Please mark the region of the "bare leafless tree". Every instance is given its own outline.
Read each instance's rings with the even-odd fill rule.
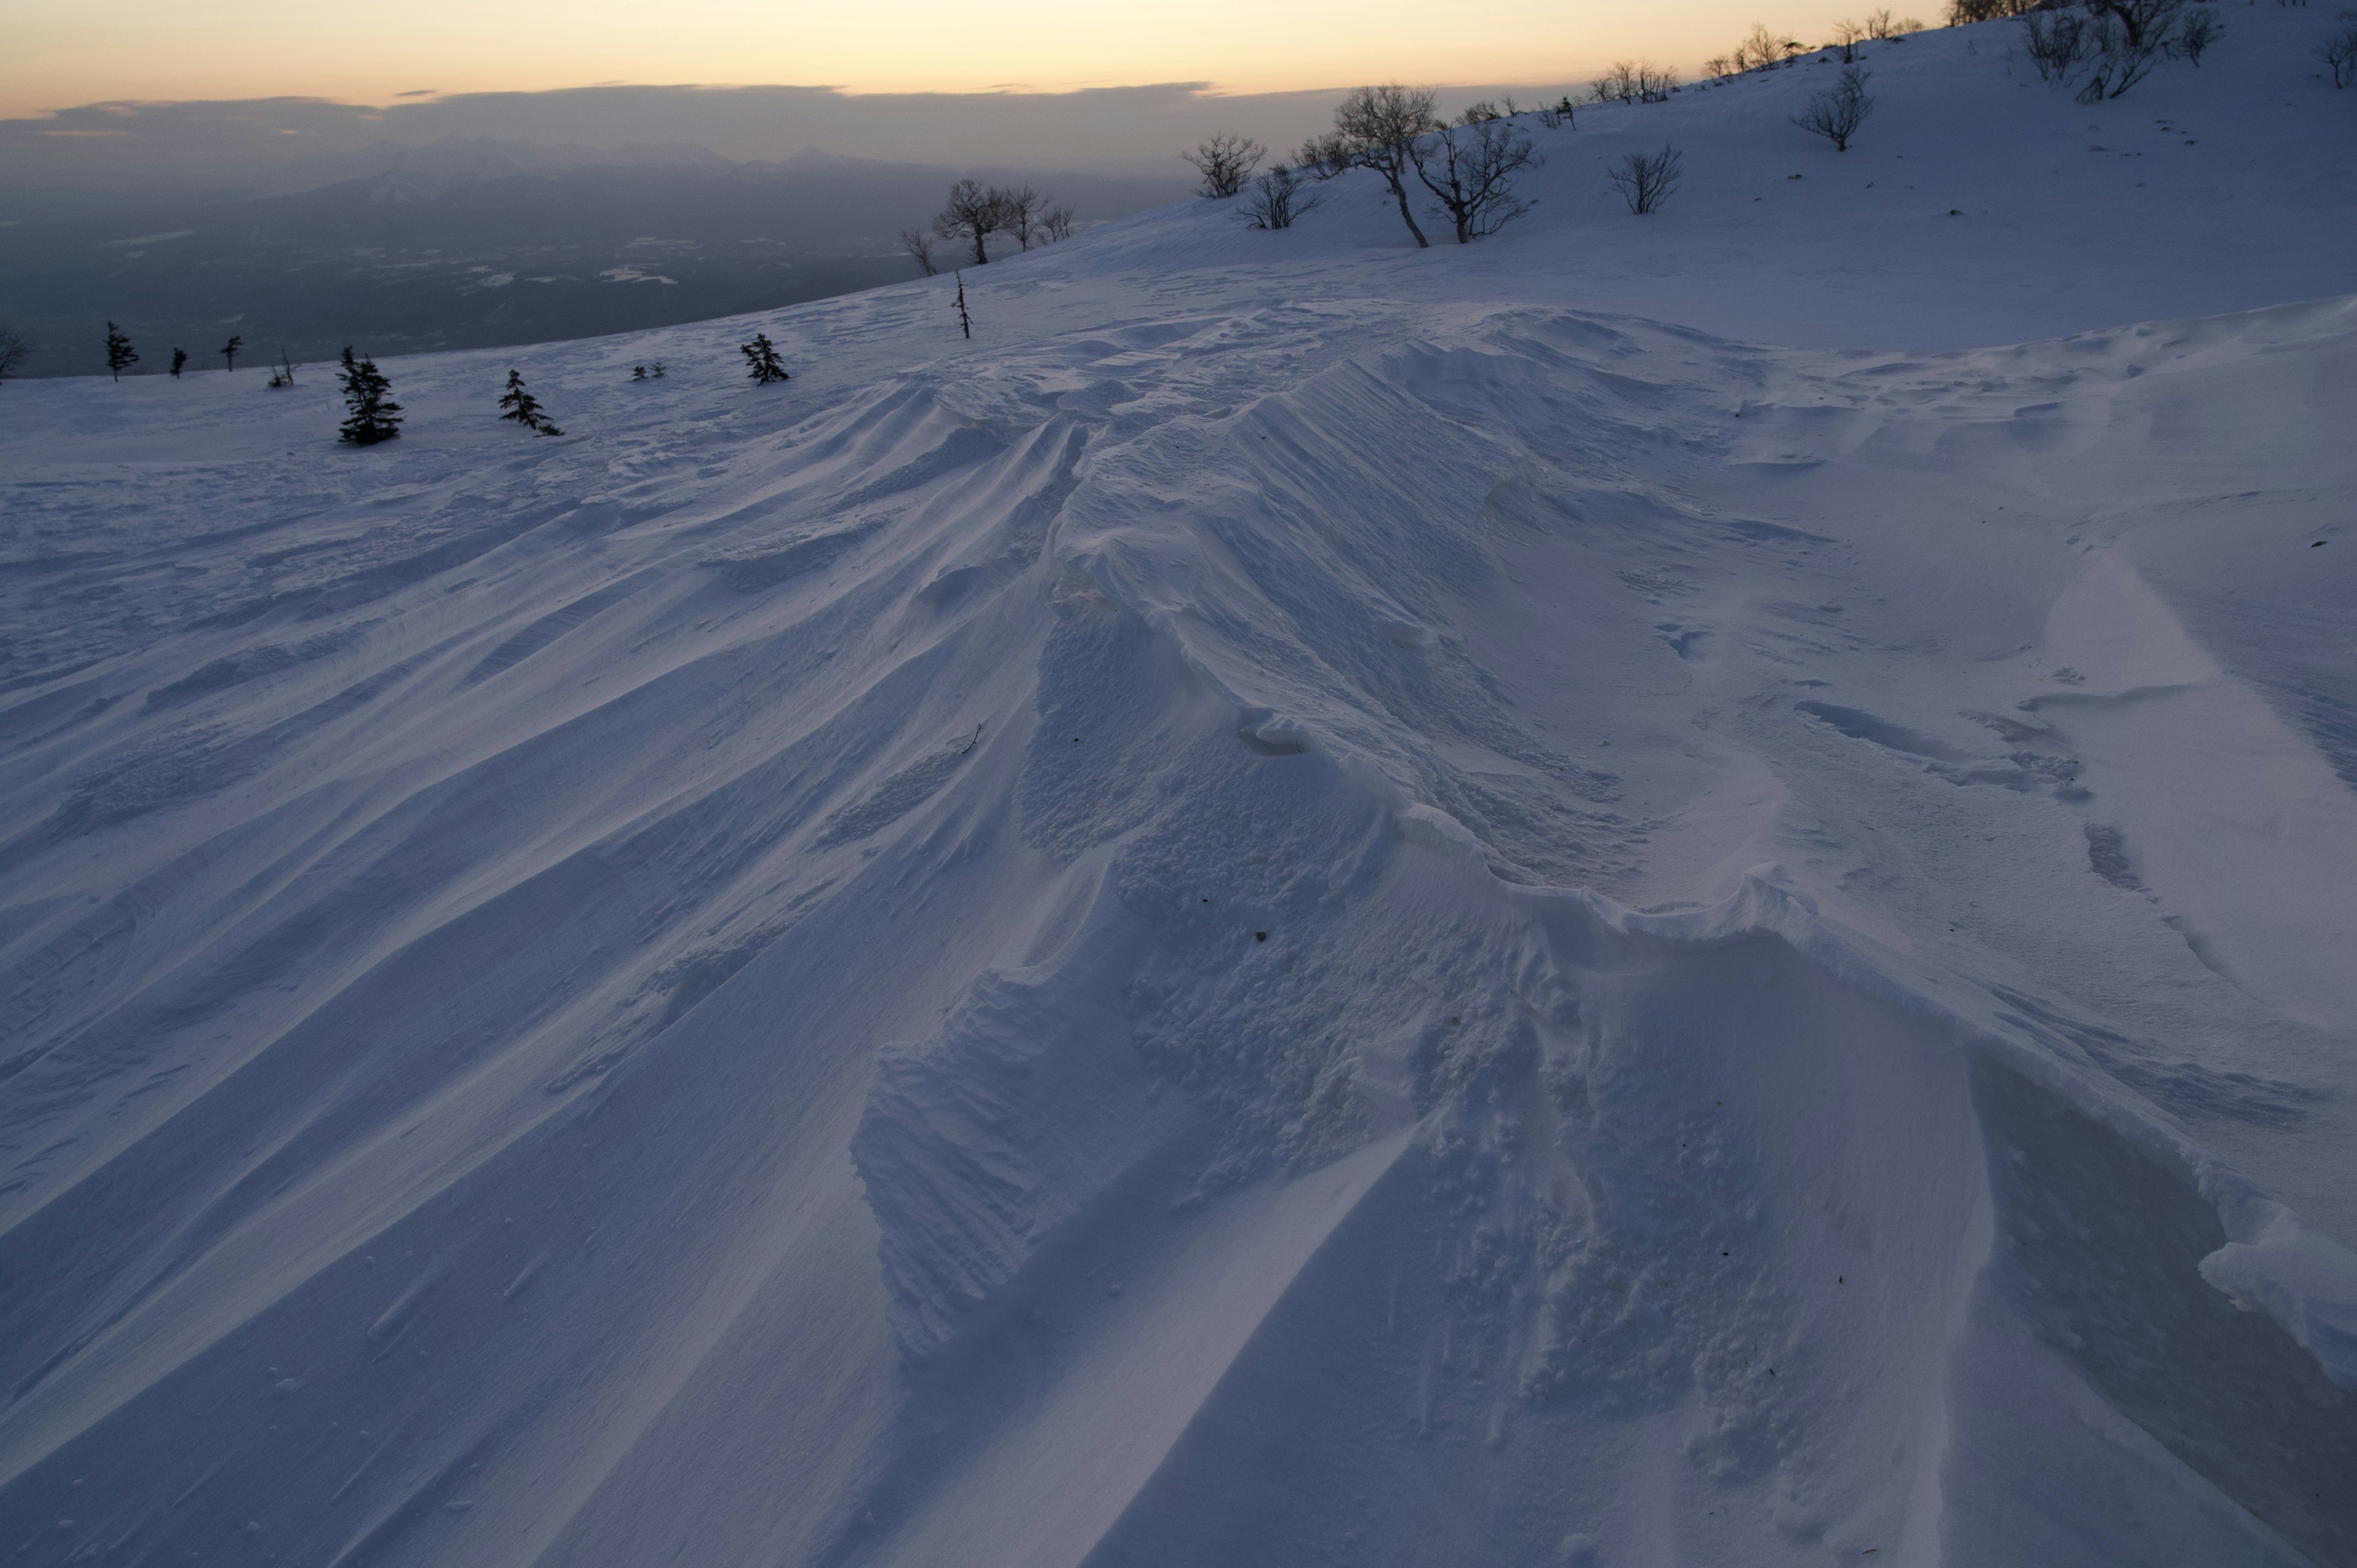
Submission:
[[[1832,47],[1838,50],[1843,64],[1855,63],[1858,45],[1867,38],[1865,28],[1854,20],[1845,19],[1834,25]]]
[[[2078,95],[2079,102],[2091,103],[2107,98],[2118,98],[2150,73],[2169,52],[2186,0],[2084,0],[2094,19],[2089,30],[2094,41],[2093,68]]]
[[[1337,131],[1309,136],[1294,156],[1293,165],[1297,170],[1318,180],[1329,179],[1357,166],[1349,139]]]
[[[2186,0],[2083,0],[2087,10],[2093,15],[2112,20],[2120,30],[2122,43],[2131,50],[2158,54],[2166,41],[2184,6]]]
[[[1004,213],[998,191],[985,188],[975,179],[963,178],[952,186],[945,206],[933,222],[934,232],[943,238],[969,242],[976,264],[986,264],[989,259],[986,247],[988,238],[1004,228]]]
[[[2073,12],[2059,11],[2031,11],[2023,16],[2023,47],[2042,81],[2050,82],[2067,81],[2089,53],[2090,41],[2084,18]]]
[[[1864,23],[1867,38],[1876,40],[1887,40],[1910,31],[1921,31],[1921,24],[1912,19],[1900,20],[1895,18],[1891,10],[1887,6],[1878,8],[1867,15]]]
[[[1673,71],[1646,63],[1620,61],[1591,84],[1594,102],[1663,102],[1680,82]]]
[[[1241,191],[1266,155],[1266,148],[1254,139],[1221,133],[1201,143],[1194,152],[1179,155],[1201,173],[1197,193],[1207,199],[1226,199]]]
[[[1537,112],[1541,125],[1547,129],[1576,128],[1577,107],[1572,102],[1568,94],[1565,94],[1554,104],[1544,107]]]
[[[919,266],[922,274],[928,276],[935,275],[938,269],[933,258],[932,242],[935,237],[930,231],[908,230],[901,232],[899,238],[905,251]]]
[[[2343,13],[2350,24],[2318,46],[2318,56],[2330,70],[2335,88],[2339,89],[2357,81],[2357,13]]]
[[[1071,206],[1060,204],[1047,207],[1039,218],[1039,231],[1043,242],[1057,242],[1069,239],[1074,231],[1075,214]]]
[[[1437,199],[1436,213],[1448,217],[1459,244],[1490,235],[1530,209],[1532,203],[1516,196],[1515,187],[1520,172],[1541,162],[1528,136],[1501,116],[1470,124],[1443,129],[1411,143],[1411,162],[1419,180]]]
[[[1611,184],[1621,194],[1632,214],[1643,215],[1654,212],[1677,189],[1682,178],[1682,154],[1674,146],[1665,145],[1657,155],[1635,151],[1627,154],[1609,176]]]
[[[1435,117],[1435,92],[1393,83],[1353,89],[1336,108],[1335,132],[1304,148],[1322,166],[1371,168],[1383,177],[1405,223],[1420,248],[1430,243],[1412,213],[1407,185],[1415,163],[1413,149],[1415,140],[1439,127]]]
[[[1950,0],[1946,24],[1951,27],[1964,26],[1986,21],[2018,16],[2046,6],[2048,0]]]
[[[33,346],[15,328],[0,326],[0,382],[9,379],[30,356]]]
[[[998,204],[1001,231],[1015,236],[1020,250],[1028,251],[1037,238],[1040,215],[1049,201],[1028,184],[1010,188],[992,188],[989,194]]]
[[[1802,112],[1792,117],[1792,123],[1804,130],[1832,141],[1838,152],[1845,152],[1875,105],[1866,89],[1870,73],[1859,66],[1845,65],[1834,87],[1811,94]]]
[[[2187,13],[2170,46],[2171,51],[2181,56],[2198,68],[2201,57],[2217,38],[2221,29],[2215,11],[2207,5],[2197,6]]]
[[[1807,46],[1796,39],[1774,38],[1763,25],[1755,23],[1751,30],[1734,50],[1730,63],[1737,72],[1745,72],[1790,63],[1800,55],[1808,52]]]
[[[1284,230],[1322,203],[1323,194],[1311,188],[1308,181],[1289,166],[1280,162],[1256,178],[1243,209],[1252,228],[1258,230]]]

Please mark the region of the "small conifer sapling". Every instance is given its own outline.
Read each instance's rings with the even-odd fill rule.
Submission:
[[[501,409],[500,419],[518,423],[540,435],[555,436],[564,434],[547,416],[544,408],[528,390],[519,371],[511,368],[509,372],[504,393],[498,403]]]
[[[633,365],[631,378],[632,381],[643,381],[648,380],[647,368],[644,364]]]
[[[765,333],[759,333],[753,340],[740,345],[740,352],[748,363],[748,378],[758,384],[766,385],[786,381],[791,378],[778,355],[774,345]]]
[[[242,340],[241,336],[231,336],[221,350],[225,361],[226,369],[233,372],[235,357],[242,349]]]
[[[169,373],[174,379],[179,379],[189,357],[185,349],[175,347],[172,353]]]
[[[121,372],[137,361],[139,357],[127,336],[123,333],[113,321],[108,321],[106,325],[105,351],[106,361],[113,379],[119,381]]]
[[[352,347],[347,346],[340,356],[342,392],[350,413],[339,427],[339,440],[363,446],[399,437],[401,405],[389,398],[390,383],[370,359],[356,359]]]

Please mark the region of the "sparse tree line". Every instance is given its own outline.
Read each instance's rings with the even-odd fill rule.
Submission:
[[[2225,30],[2214,6],[2201,0],[1950,0],[1944,21],[1951,27],[2019,18],[2023,51],[2043,81],[2072,87],[2080,102],[2090,103],[2121,96],[2165,61],[2182,60],[2196,67]],[[1781,39],[1758,24],[1734,51],[1706,62],[1706,75],[1716,80],[1793,63],[1820,50],[1836,51],[1843,65],[1855,63],[1863,42],[1900,39],[1925,26],[1884,8],[1870,13],[1864,23],[1846,20],[1836,25],[1831,42],[1813,47],[1797,39]],[[2357,84],[2357,10],[2343,10],[2339,27],[2314,48],[2336,89]],[[1610,95],[1598,83],[1598,96],[1643,100],[1628,66],[1615,67]],[[2277,0],[2279,5],[2304,5],[2307,0]]]
[[[2120,97],[2166,62],[2180,60],[2196,67],[2225,30],[2215,7],[2200,0],[1950,0],[1945,23],[1953,27],[2018,17],[2023,53],[2042,81],[2071,88],[2084,104]],[[1831,42],[1815,46],[1777,36],[1758,24],[1732,53],[1707,61],[1705,73],[1716,80],[1797,63],[1801,58],[1823,50],[1850,67],[1867,41],[1899,39],[1924,26],[1914,19],[1898,20],[1887,7],[1871,13],[1864,23],[1846,20],[1835,27]],[[1838,127],[1871,103],[1859,84],[1816,97],[1801,123],[1843,146],[1847,139]],[[2315,57],[2326,67],[2336,89],[2357,83],[2357,11],[2342,11],[2340,27],[2315,48]],[[1612,96],[1642,99],[1631,66],[1614,70]],[[2303,5],[2305,0],[2278,0],[2279,5]]]
[[[2341,27],[2318,47],[2317,56],[2330,70],[2333,85],[2337,90],[2357,82],[2357,10],[2341,12],[2338,18]]]
[[[1021,252],[1070,238],[1078,221],[1072,209],[1027,185],[1000,187],[964,177],[952,184],[943,208],[928,229],[903,231],[900,242],[925,276],[935,275],[942,267],[934,250],[935,241],[948,242],[976,266],[989,263],[991,244],[1013,241]]]
[[[2189,5],[2187,0],[2082,0],[2077,5],[2042,5],[2021,9],[2023,48],[2042,81],[2073,88],[2079,102],[2091,103],[2123,95],[2166,59],[2181,59],[2196,66],[2221,30],[2215,11],[2206,5]]]
[[[1712,58],[1704,66],[1705,77],[1716,81],[1762,70],[1794,66],[1804,57],[1825,50],[1837,52],[1843,64],[1854,64],[1864,43],[1901,40],[1910,34],[1924,30],[1925,24],[1916,18],[1899,18],[1889,6],[1869,12],[1863,20],[1846,19],[1835,25],[1831,41],[1817,45],[1774,34],[1764,24],[1757,23],[1728,54]],[[1992,3],[2008,3],[2012,0],[1988,0]]]
[[[102,347],[103,362],[115,382],[141,360],[133,340],[113,320],[106,321]],[[18,376],[19,369],[31,358],[35,346],[17,330],[0,324],[0,382]],[[274,389],[295,385],[296,368],[282,348],[282,360],[273,366],[267,385]],[[224,360],[224,371],[233,371],[236,357],[245,349],[242,337],[232,335],[216,353]],[[173,347],[167,373],[173,379],[181,379],[192,358],[186,349]]]
[[[1252,138],[1218,134],[1181,156],[1199,170],[1198,195],[1208,199],[1244,199],[1239,210],[1254,229],[1284,229],[1321,204],[1316,185],[1355,168],[1380,176],[1405,228],[1421,248],[1431,242],[1417,215],[1441,223],[1460,244],[1492,234],[1534,205],[1516,191],[1521,175],[1544,161],[1518,121],[1524,112],[1511,99],[1476,102],[1449,122],[1437,116],[1435,92],[1392,84],[1354,89],[1337,106],[1333,129],[1309,139],[1295,156],[1257,173],[1269,150]],[[1854,65],[1862,42],[1900,38],[1923,26],[1885,8],[1837,26],[1834,44],[1846,67],[1834,87],[1813,95],[1792,123],[1846,152],[1874,107],[1867,71]],[[1574,129],[1581,104],[1658,103],[1684,90],[1677,73],[1649,62],[1621,61],[1596,80],[1577,104],[1568,94],[1534,111],[1540,125],[1547,130]],[[1657,151],[1625,154],[1608,172],[1608,182],[1635,216],[1655,213],[1682,183],[1684,161],[1679,149],[1666,145]],[[1712,60],[1706,69],[1713,78],[1792,64],[1815,49],[1797,40],[1781,40],[1757,23],[1730,56]]]
[[[2198,0],[1951,0],[1947,21],[1952,27],[2016,17],[2021,20],[2023,50],[2043,81],[2073,88],[2078,101],[2086,104],[2121,96],[2165,61],[2182,60],[2196,67],[2224,30],[2215,8]],[[2315,58],[2327,67],[2335,89],[2357,84],[2357,9],[2339,13],[2339,27],[2315,48]],[[2304,5],[2306,0],[2277,0],[2278,5]]]
[[[398,438],[404,420],[403,406],[393,398],[391,381],[372,360],[347,345],[339,355],[338,379],[347,414],[339,426],[339,441],[366,447]],[[499,420],[514,423],[540,436],[560,436],[564,434],[516,369],[511,368],[497,403]],[[761,386],[783,383],[792,379],[775,343],[762,331],[737,347],[748,366],[748,379]],[[106,322],[102,358],[114,381],[141,360],[134,342],[115,322]],[[20,331],[0,325],[0,381],[13,377],[33,350]],[[267,384],[272,389],[296,385],[296,367],[284,352]],[[632,365],[630,381],[640,382],[668,378],[664,361]],[[220,351],[226,371],[233,371],[235,357],[244,349],[242,338],[232,336]],[[175,347],[168,372],[175,379],[181,377],[190,356]],[[963,319],[964,306],[962,287],[957,306]]]
[[[1257,173],[1268,149],[1253,139],[1220,134],[1182,156],[1201,173],[1198,194],[1208,199],[1244,199],[1241,210],[1253,229],[1284,230],[1322,204],[1323,195],[1313,187],[1351,170],[1365,169],[1381,177],[1408,231],[1420,248],[1431,243],[1416,209],[1463,244],[1492,234],[1533,206],[1516,192],[1521,174],[1543,162],[1511,102],[1503,108],[1486,101],[1470,105],[1452,122],[1439,118],[1436,92],[1393,84],[1355,88],[1337,107],[1332,129],[1309,139],[1293,157]]]
[[[1518,121],[1524,112],[1512,100],[1476,102],[1449,122],[1437,116],[1436,92],[1394,83],[1353,89],[1336,108],[1333,129],[1310,138],[1293,157],[1259,171],[1269,152],[1255,139],[1218,134],[1181,156],[1199,170],[1198,196],[1217,201],[1243,198],[1239,210],[1254,230],[1284,230],[1321,204],[1317,185],[1351,170],[1368,170],[1380,177],[1405,227],[1420,248],[1431,244],[1417,210],[1461,244],[1491,235],[1535,205],[1517,190],[1522,175],[1544,161]],[[1607,180],[1634,215],[1653,214],[1678,189],[1684,176],[1683,153],[1665,144],[1658,152],[1630,152],[1608,171]],[[1845,150],[1874,107],[1864,70],[1850,65],[1831,90],[1813,95],[1793,123]],[[1620,62],[1592,84],[1589,103],[1662,102],[1683,86],[1674,73],[1647,63]],[[1578,106],[1567,96],[1535,112],[1541,125],[1549,130],[1574,128]]]

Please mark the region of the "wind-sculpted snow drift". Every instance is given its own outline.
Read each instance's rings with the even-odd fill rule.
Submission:
[[[785,396],[726,384],[728,325],[665,334],[673,389],[624,388],[633,344],[576,344],[534,371],[575,438],[514,445],[478,408],[490,360],[411,361],[401,443],[330,455],[327,393],[307,383],[258,413],[223,383],[83,385],[4,410],[12,533],[0,928],[0,1541],[29,1563],[1123,1564],[2333,1563],[2357,1558],[2357,1231],[2348,1054],[2357,837],[2345,646],[2357,300],[1948,354],[1775,350],[1347,262],[1383,212],[1368,192],[1310,286],[1279,266],[1123,269],[1124,248],[1229,243],[1203,209],[1154,216],[973,281],[983,339],[940,360],[939,297],[912,286],[768,319],[807,367]]]

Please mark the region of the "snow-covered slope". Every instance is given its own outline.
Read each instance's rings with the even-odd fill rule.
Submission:
[[[1921,37],[1873,52],[1881,112],[1847,156],[1784,124],[1814,64],[1546,132],[1539,211],[1491,242],[1415,252],[1356,178],[1296,231],[1254,234],[1213,203],[1154,213],[967,276],[977,336],[955,338],[944,279],[738,321],[519,356],[568,436],[538,442],[489,418],[505,359],[389,361],[411,423],[398,444],[338,450],[325,375],[49,383],[0,392],[6,622],[0,759],[0,1541],[23,1563],[1624,1564],[2341,1563],[2357,1556],[2357,102],[2310,76],[2320,11],[2235,7],[2219,49],[2096,110],[2024,81],[2003,27]],[[1656,219],[1614,211],[1599,166],[1662,138],[1685,148],[1689,187]],[[732,347],[758,325],[790,352],[791,385],[745,385]]]

